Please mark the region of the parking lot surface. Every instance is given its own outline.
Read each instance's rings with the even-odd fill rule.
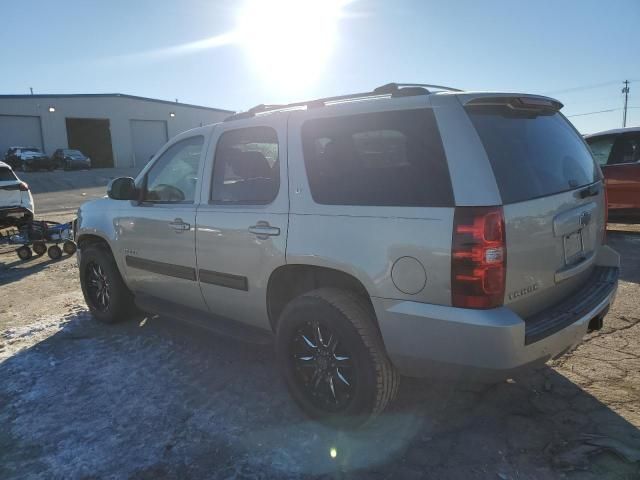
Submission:
[[[79,285],[74,257],[53,262],[45,256],[21,263],[9,247],[0,251],[0,479],[78,478],[95,479],[231,478],[518,479],[640,479],[640,228],[615,225],[607,241],[623,255],[623,272],[617,299],[600,332],[589,335],[579,348],[538,371],[491,386],[439,383],[406,379],[394,404],[373,426],[354,432],[335,431],[307,420],[293,404],[277,371],[272,345],[249,345],[161,318],[136,317],[114,326],[99,325],[86,311]],[[66,220],[70,216],[64,212],[52,219]]]
[[[46,171],[30,172],[18,172],[18,176],[30,185],[34,198],[37,215],[49,215],[57,213],[68,213],[75,212],[80,204],[86,201],[104,196],[106,186],[111,179],[123,176],[135,177],[141,169],[135,168],[110,168],[106,169],[81,170],[69,171],[57,170],[50,172]]]

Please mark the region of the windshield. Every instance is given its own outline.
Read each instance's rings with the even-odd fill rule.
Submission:
[[[80,151],[76,150],[68,150],[64,153],[68,156],[74,158],[83,158],[84,156]]]
[[[504,204],[513,203],[571,190],[594,182],[599,179],[599,172],[588,148],[580,136],[560,113],[544,114],[517,114],[507,107],[467,107],[470,117],[480,137],[490,161]]]
[[[40,153],[40,150],[36,148],[31,148],[31,147],[29,148],[25,148],[21,150],[24,152],[31,152]]]

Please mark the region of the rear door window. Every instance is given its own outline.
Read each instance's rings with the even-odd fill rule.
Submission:
[[[633,134],[625,134],[618,136],[617,140],[613,148],[609,161],[609,165],[633,163],[640,161],[640,134],[631,133]]]
[[[599,173],[590,151],[580,136],[559,112],[541,114],[516,112],[505,106],[478,106],[466,108],[480,137],[490,161],[504,204],[519,202],[571,190],[594,182],[599,179]]]
[[[381,112],[309,120],[302,125],[302,136],[304,159],[313,199],[316,203],[334,205],[409,206],[453,206],[453,196],[449,173],[440,137],[433,113],[430,109]]]

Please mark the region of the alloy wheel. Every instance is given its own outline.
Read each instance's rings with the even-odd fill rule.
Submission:
[[[92,305],[98,310],[103,312],[107,310],[109,307],[111,296],[111,288],[109,280],[102,266],[95,262],[90,262],[86,268],[86,278],[87,292]]]
[[[340,341],[336,332],[331,331],[329,327],[317,321],[308,321],[295,331],[290,343],[290,352],[296,382],[309,400],[319,409],[330,412],[339,412],[347,408],[354,395],[357,380],[351,354]]]

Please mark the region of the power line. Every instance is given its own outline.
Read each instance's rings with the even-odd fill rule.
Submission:
[[[566,117],[574,117],[590,115],[603,113],[614,112],[614,111],[621,110],[621,108],[612,108],[614,109],[609,109],[591,112],[581,113],[580,114],[566,115]]]
[[[564,115],[567,117],[572,117],[590,115],[602,113],[614,112],[615,111],[622,110],[622,108],[611,108],[611,109],[589,112],[582,113],[569,115]],[[628,109],[640,109],[640,106],[629,106]]]
[[[619,80],[611,81],[595,84],[586,85],[569,88],[552,91],[544,92],[548,95],[554,94],[575,92],[580,91],[600,88],[609,86],[619,84]],[[630,84],[638,80],[629,80]]]

